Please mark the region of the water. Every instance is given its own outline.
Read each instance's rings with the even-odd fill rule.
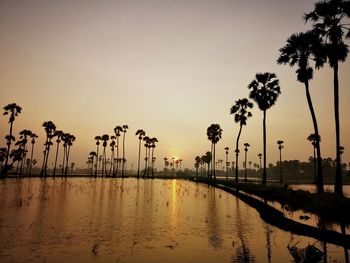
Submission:
[[[264,222],[256,211],[235,197],[221,190],[201,184],[179,180],[94,179],[82,178],[72,178],[65,180],[40,179],[6,180],[0,181],[0,262],[184,262],[294,262],[287,248],[288,244],[297,244],[298,248],[312,244],[322,250],[326,247],[328,262],[345,262],[345,254],[350,252],[339,246],[322,243],[313,239],[295,235],[281,230]]]
[[[293,189],[297,190],[301,190],[308,191],[313,193],[317,192],[317,189],[315,185],[313,184],[292,184],[289,186]],[[345,197],[350,198],[350,185],[343,185],[343,192]],[[327,192],[334,192],[334,185],[330,184],[325,184],[324,186],[324,190]]]

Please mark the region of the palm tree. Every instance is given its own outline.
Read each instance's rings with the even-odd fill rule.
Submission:
[[[195,162],[194,166],[196,169],[196,175],[198,178],[198,172],[199,166],[201,162],[201,157],[200,156],[196,156],[195,158]]]
[[[235,177],[235,182],[238,183],[238,166],[239,146],[239,141],[243,126],[247,124],[247,118],[252,117],[252,113],[248,110],[252,108],[253,108],[253,103],[251,103],[248,99],[244,98],[237,100],[233,106],[231,107],[230,114],[234,114],[234,118],[235,122],[240,124],[240,128],[237,136],[236,143],[236,147],[235,151],[236,159],[235,164],[236,162]]]
[[[115,143],[116,137],[116,136],[112,135],[114,136],[110,136],[111,141],[110,145],[111,149],[111,157],[110,161],[111,159],[110,170],[109,175],[113,176],[114,178],[115,176],[114,177],[115,165],[115,149],[116,141]]]
[[[317,177],[317,173],[316,156],[316,143],[321,141],[321,138],[318,134],[318,136],[315,134],[310,134],[307,139],[308,140],[310,141],[313,146],[313,153],[314,169],[314,183],[316,184],[318,182]]]
[[[150,143],[149,147],[152,149],[151,158],[151,167],[152,179],[154,179],[154,172],[153,168],[154,160],[153,162],[154,158],[154,150],[156,146],[155,143],[159,142],[157,141],[159,140],[155,137],[154,137],[150,139]]]
[[[99,159],[99,150],[100,140],[102,140],[102,137],[100,136],[95,136],[96,144],[97,148],[96,149],[96,160],[95,175],[95,179],[97,176],[98,171]]]
[[[266,175],[266,119],[266,111],[275,104],[278,97],[281,92],[280,91],[279,81],[274,73],[270,73],[266,72],[267,73],[257,73],[254,80],[247,86],[250,90],[250,98],[254,100],[258,105],[259,109],[263,112],[263,154],[264,158],[263,163],[264,163],[262,184],[266,184],[267,180]]]
[[[262,154],[260,153],[258,154],[259,160],[259,166],[261,173],[260,172],[261,175],[260,176],[262,177]]]
[[[91,176],[93,176],[94,162],[94,160],[97,155],[95,151],[91,151],[89,154],[91,162]]]
[[[62,140],[63,132],[64,131],[58,130],[55,131],[55,136],[57,137],[56,141],[57,145],[56,151],[55,162],[54,164],[53,175],[51,176],[55,177],[57,162],[59,149],[59,145]]]
[[[114,129],[115,134],[116,138],[116,143],[117,155],[116,153],[117,162],[116,169],[114,177],[116,177],[118,175],[119,165],[120,158],[119,157],[119,138],[121,134],[122,130],[123,132],[123,127],[121,126],[116,126]]]
[[[13,124],[15,120],[15,119],[21,112],[22,108],[15,103],[12,103],[7,105],[3,108],[4,110],[3,116],[4,115],[9,115],[9,119],[8,123],[10,124],[9,136],[4,137],[7,139],[7,150],[4,167],[2,171],[2,177],[4,177],[8,171],[10,167],[8,167],[8,161],[10,153],[11,142],[15,140],[15,139],[12,134],[13,134]]]
[[[23,171],[23,169],[25,165],[26,155],[28,151],[27,152],[27,147],[28,137],[30,137],[32,133],[30,130],[23,130],[19,133],[21,142],[23,149],[23,153],[24,155],[21,161],[19,176],[20,177],[22,177]]]
[[[1,148],[0,149],[0,162],[1,166],[0,167],[2,172],[3,168],[4,162],[6,158],[6,155],[7,149],[3,147]]]
[[[30,159],[29,172],[27,172],[28,174],[29,177],[31,174],[33,162],[33,155],[34,151],[35,139],[39,137],[34,133],[33,132],[30,136],[31,140],[31,155]]]
[[[103,146],[102,163],[102,178],[105,174],[107,177],[106,167],[107,169],[106,162],[107,161],[106,154],[106,149],[107,143],[109,139],[109,135],[105,134],[103,135],[102,135],[101,139],[103,142],[102,146]]]
[[[247,182],[247,157],[248,147],[250,147],[250,144],[248,143],[244,143],[245,149],[244,147],[245,155],[245,182]]]
[[[73,144],[73,143],[76,139],[76,137],[75,136],[70,134],[66,134],[65,138],[64,145],[66,145],[65,150],[66,163],[65,172],[65,176],[67,176],[69,163],[70,151],[70,149]]]
[[[298,65],[297,74],[297,80],[302,83],[304,83],[307,101],[311,115],[314,129],[315,138],[320,138],[317,121],[309,89],[309,82],[313,76],[313,70],[309,63],[310,60],[315,61],[315,67],[318,68],[324,64],[325,58],[322,54],[322,47],[320,44],[321,40],[319,36],[312,31],[309,31],[305,33],[294,34],[289,37],[285,46],[280,49],[280,56],[277,61],[280,64],[288,64],[291,66]],[[323,176],[322,161],[320,145],[320,141],[315,140],[315,146],[317,154],[318,176],[317,186],[319,194],[324,192],[323,181]]]
[[[228,168],[229,164],[228,157],[229,151],[229,147],[225,147],[226,161],[226,179],[228,179]]]
[[[44,127],[46,134],[46,140],[44,144],[44,155],[42,168],[41,172],[41,176],[43,177],[47,176],[47,165],[49,156],[50,148],[53,143],[52,144],[52,140],[55,135],[56,128],[55,124],[51,121],[45,121],[42,126]]]
[[[138,136],[139,144],[138,160],[138,165],[137,176],[138,180],[140,176],[139,171],[140,173],[140,164],[141,148],[141,142],[143,138],[145,135],[145,131],[141,129],[137,130],[137,131],[135,135]]]
[[[212,125],[207,128],[207,135],[212,144],[213,154],[213,159],[212,163],[213,163],[212,167],[214,178],[215,179],[216,179],[215,166],[215,146],[217,142],[221,139],[222,133],[222,129],[221,129],[219,124],[210,124]]]
[[[208,165],[207,173],[207,177],[211,176],[210,175],[210,164],[212,161],[212,156],[211,152],[207,151],[206,154],[201,157],[202,161]]]
[[[279,162],[280,170],[280,182],[282,188],[283,185],[282,169],[282,150],[284,147],[283,143],[285,143],[281,140],[279,140],[277,141],[280,157],[279,155],[280,159],[280,164]]]
[[[339,109],[339,85],[338,74],[339,62],[344,62],[346,59],[349,51],[348,47],[344,42],[345,39],[350,38],[350,27],[348,23],[344,23],[344,20],[350,18],[350,1],[342,0],[325,0],[316,2],[314,6],[314,10],[304,16],[306,22],[310,20],[314,23],[314,30],[323,37],[326,53],[330,67],[333,68],[334,80],[333,78],[334,86],[334,107],[336,136],[336,172],[334,192],[343,197],[340,156],[340,132]]]
[[[146,174],[146,173],[148,170],[148,151],[149,147],[150,139],[148,136],[144,136],[146,137],[143,137],[143,141],[146,143],[144,144],[145,150],[145,165],[144,172],[142,177],[145,178]]]
[[[129,129],[128,125],[124,125],[122,126],[123,130],[123,151],[122,160],[123,158],[122,165],[122,177],[124,177],[124,172],[126,171],[124,171],[126,159],[125,158],[125,135],[127,131],[128,127]]]

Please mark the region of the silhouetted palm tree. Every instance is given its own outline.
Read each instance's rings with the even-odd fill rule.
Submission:
[[[211,176],[210,175],[210,165],[212,161],[212,156],[211,152],[207,151],[206,154],[201,157],[201,158],[205,164],[206,163],[208,166],[207,173],[207,177]]]
[[[212,125],[207,128],[207,135],[212,144],[213,154],[212,168],[214,177],[214,179],[216,179],[215,166],[215,146],[217,142],[221,139],[222,133],[222,129],[221,129],[219,124],[210,124]]]
[[[139,173],[140,171],[140,164],[141,148],[141,142],[143,138],[145,135],[145,131],[141,129],[137,130],[137,131],[135,135],[138,136],[139,144],[138,160],[137,178],[139,179],[140,175]]]
[[[281,140],[279,140],[277,141],[280,157],[279,155],[280,159],[280,164],[279,162],[280,170],[280,182],[282,188],[283,185],[282,169],[282,150],[284,147],[283,143],[285,143]]]
[[[94,160],[97,155],[98,154],[94,151],[91,151],[89,154],[91,161],[91,176],[93,176],[94,164]]]
[[[103,146],[102,163],[102,178],[105,174],[107,177],[106,167],[107,169],[106,160],[107,162],[106,153],[106,149],[107,143],[109,139],[109,135],[105,134],[103,135],[102,135],[101,139],[103,142],[102,146]]]
[[[62,139],[63,133],[61,130],[56,130],[55,133],[56,138],[57,136],[56,143],[57,143],[56,152],[54,167],[52,176],[55,177],[57,162],[59,149],[59,145]]]
[[[7,151],[5,161],[5,163],[2,170],[2,177],[4,177],[10,168],[9,166],[8,168],[8,161],[10,153],[11,142],[15,140],[15,139],[12,134],[13,134],[13,124],[15,120],[15,119],[21,112],[22,108],[15,103],[12,103],[7,105],[3,108],[4,110],[3,116],[4,115],[9,115],[9,120],[8,122],[10,125],[9,135],[5,137],[7,141]]]
[[[228,168],[229,164],[228,157],[229,151],[229,147],[225,147],[226,161],[226,179],[228,179]]]
[[[117,152],[116,150],[117,155],[116,153],[117,162],[115,174],[116,177],[118,175],[119,167],[120,158],[119,157],[119,138],[121,134],[122,130],[123,132],[123,127],[121,126],[116,126],[114,129],[115,134],[116,138],[116,148]]]
[[[254,80],[247,86],[250,90],[250,97],[257,103],[259,108],[263,113],[263,154],[264,158],[263,163],[264,163],[262,184],[266,184],[267,180],[266,175],[266,111],[275,104],[278,97],[281,92],[280,91],[279,81],[274,73],[270,73],[266,72],[267,73],[257,73]]]
[[[235,178],[235,182],[238,183],[238,166],[239,146],[239,141],[243,126],[247,124],[247,119],[252,116],[252,113],[248,110],[252,108],[253,108],[253,103],[251,103],[248,99],[244,98],[243,99],[236,100],[234,105],[232,106],[230,110],[230,114],[234,114],[234,118],[235,122],[240,124],[240,128],[237,136],[235,153],[236,159]]]
[[[124,125],[122,126],[123,130],[123,153],[122,160],[123,158],[122,165],[122,177],[124,177],[124,175],[125,171],[124,171],[126,159],[125,158],[125,137],[128,127],[129,129],[128,125]]]
[[[150,142],[150,138],[148,136],[144,136],[146,137],[143,137],[143,141],[146,143],[144,144],[145,150],[145,165],[144,172],[142,177],[145,178],[146,174],[148,170],[148,151]]]
[[[325,0],[316,2],[314,6],[314,10],[304,16],[306,22],[310,20],[314,22],[314,30],[323,37],[326,53],[330,67],[333,68],[334,78],[334,107],[336,136],[336,175],[334,192],[343,197],[342,181],[341,172],[340,153],[339,149],[341,145],[340,140],[339,102],[339,85],[338,74],[339,62],[344,62],[346,59],[349,51],[348,47],[344,42],[345,39],[350,38],[350,25],[343,20],[350,18],[350,1],[342,0]]]
[[[24,165],[25,165],[26,155],[28,151],[27,152],[27,147],[28,137],[30,137],[32,133],[30,130],[23,130],[19,133],[20,137],[20,141],[23,148],[23,153],[24,155],[21,161],[19,176],[20,177],[22,177]]]
[[[55,135],[56,128],[55,124],[51,121],[45,121],[42,126],[44,127],[46,134],[46,140],[44,144],[44,155],[42,168],[41,173],[42,178],[43,176],[47,176],[47,166],[50,150],[51,145],[53,144],[52,141],[52,140]]]
[[[115,149],[116,141],[115,143],[116,137],[116,136],[112,135],[114,136],[110,136],[111,141],[110,145],[111,149],[111,157],[110,161],[111,159],[110,170],[109,175],[113,176],[114,177],[116,176],[114,175],[115,169],[115,161],[116,163],[115,156]]]
[[[33,161],[33,155],[34,151],[35,139],[39,137],[34,133],[33,132],[30,136],[31,140],[31,153],[30,162],[29,171],[27,172],[30,177],[32,169]]]
[[[154,150],[156,146],[155,144],[158,142],[159,142],[157,138],[155,137],[154,137],[150,139],[150,146],[148,146],[152,149],[151,158],[152,161],[151,166],[152,179],[154,179],[154,161],[153,161],[155,157],[154,156]]]
[[[309,31],[305,33],[294,34],[289,37],[285,46],[280,49],[280,56],[277,61],[280,64],[288,64],[291,66],[298,65],[297,74],[297,80],[305,85],[306,95],[307,100],[313,123],[315,138],[319,138],[319,134],[317,121],[309,89],[309,82],[313,76],[313,70],[309,63],[310,60],[315,62],[316,69],[320,67],[325,63],[325,58],[322,54],[321,38],[314,32]],[[318,175],[317,188],[318,186],[318,192],[322,193],[324,192],[323,181],[323,175],[321,151],[319,141],[315,141],[315,146],[317,153]]]
[[[250,147],[250,144],[248,143],[244,143],[245,149],[244,147],[245,155],[245,182],[247,182],[247,157],[248,147]]]
[[[201,157],[200,156],[196,156],[195,158],[195,162],[194,166],[196,170],[196,176],[198,176],[198,171],[201,160]]]
[[[313,153],[314,169],[314,182],[316,185],[317,181],[317,173],[316,156],[316,144],[317,140],[319,143],[321,140],[321,138],[318,134],[318,136],[314,134],[310,134],[307,139],[308,140],[310,141],[313,146]]]
[[[2,172],[4,164],[6,157],[7,149],[3,147],[1,148],[0,149],[0,166],[1,164],[0,168]]]
[[[70,149],[73,144],[73,143],[76,139],[76,137],[75,136],[68,133],[69,134],[65,134],[64,139],[64,148],[65,152],[64,156],[66,157],[65,165],[66,163],[65,172],[65,176],[67,176],[69,163],[70,151]]]
[[[95,179],[97,176],[98,171],[99,159],[99,150],[100,140],[102,140],[101,136],[95,136],[96,144],[97,148],[96,146],[96,160],[95,175]]]

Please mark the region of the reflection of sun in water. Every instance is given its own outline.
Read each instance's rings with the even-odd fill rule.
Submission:
[[[176,179],[173,179],[172,182],[172,197],[171,218],[171,222],[173,227],[176,227],[177,223],[176,212],[176,200],[177,196],[176,187]]]

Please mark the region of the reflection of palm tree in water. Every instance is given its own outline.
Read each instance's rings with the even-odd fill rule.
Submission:
[[[236,254],[233,258],[233,262],[256,262],[255,257],[255,256],[250,254],[250,250],[246,240],[245,235],[249,230],[245,228],[245,223],[242,218],[241,214],[240,205],[239,207],[240,202],[238,198],[236,198],[236,224],[238,237],[240,240],[241,246],[237,247],[236,250]]]
[[[215,189],[216,188],[208,188],[208,216],[206,220],[207,222],[209,234],[209,244],[215,249],[220,249],[222,245],[222,238],[221,238],[219,230],[220,228],[218,220],[216,204]]]
[[[270,263],[272,259],[271,241],[271,239],[270,235],[272,231],[271,232],[270,227],[267,223],[265,226],[266,232],[266,240],[267,256],[268,262]]]

